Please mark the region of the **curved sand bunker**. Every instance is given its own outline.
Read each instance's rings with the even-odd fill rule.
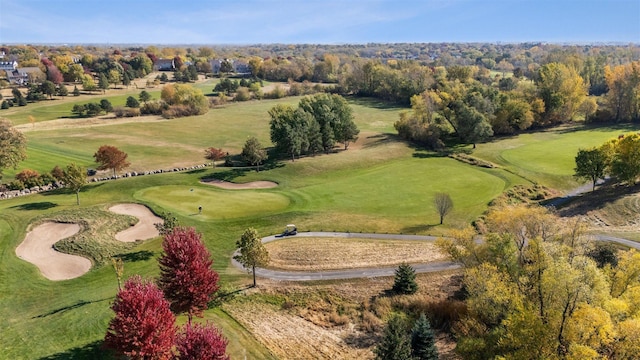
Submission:
[[[78,224],[47,222],[36,227],[26,235],[25,239],[16,249],[16,256],[37,266],[45,278],[56,281],[71,279],[81,276],[90,270],[92,264],[90,260],[80,256],[66,254],[56,251],[52,245],[65,238],[72,236],[81,230]],[[111,211],[120,214],[135,216],[139,219],[138,223],[130,228],[116,234],[115,238],[120,241],[127,242],[149,239],[160,235],[153,224],[164,221],[156,216],[145,206],[137,204],[119,204],[108,209]]]
[[[26,235],[25,239],[16,249],[17,256],[37,266],[46,278],[52,280],[64,280],[78,277],[89,271],[92,264],[90,260],[80,256],[65,254],[54,250],[53,244],[65,238],[72,236],[80,231],[80,226],[77,224],[47,222],[35,228]]]
[[[154,224],[163,222],[163,219],[155,215],[145,206],[137,204],[119,204],[109,208],[109,211],[119,214],[126,215],[130,215],[138,218],[140,220],[133,226],[120,232],[115,235],[116,240],[127,242],[133,242],[137,240],[146,240],[160,235]]]
[[[206,184],[215,186],[224,189],[232,190],[251,189],[264,189],[277,187],[278,185],[277,183],[269,181],[256,181],[247,183],[243,183],[239,184],[216,179],[201,181]]]

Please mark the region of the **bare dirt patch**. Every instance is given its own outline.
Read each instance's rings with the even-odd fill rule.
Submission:
[[[109,208],[109,211],[119,214],[137,217],[139,220],[135,225],[127,229],[116,234],[115,238],[120,241],[127,242],[133,242],[137,240],[146,240],[160,235],[154,224],[163,222],[163,219],[155,215],[145,206],[137,204],[119,204]]]
[[[80,226],[76,224],[50,222],[46,222],[36,227],[28,232],[24,240],[16,249],[16,256],[37,266],[40,270],[43,276],[50,280],[54,281],[71,279],[81,276],[90,270],[92,264],[90,260],[80,256],[65,254],[54,250],[53,245],[60,240],[72,236],[80,231]]]
[[[246,183],[234,183],[221,180],[217,179],[210,179],[208,180],[203,180],[202,183],[218,187],[224,189],[231,190],[254,189],[264,189],[277,187],[278,185],[277,183],[269,181],[257,181]]]
[[[287,238],[283,240],[270,242],[265,245],[269,252],[271,260],[268,268],[273,268],[294,271],[312,271],[391,266],[400,264],[404,262],[411,263],[422,263],[436,261],[443,261],[447,259],[445,255],[439,252],[432,242],[422,241],[416,241],[365,239],[324,238],[305,237],[301,238]]]

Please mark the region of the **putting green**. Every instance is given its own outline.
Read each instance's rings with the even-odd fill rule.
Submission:
[[[134,196],[138,199],[151,202],[169,211],[185,216],[192,216],[198,219],[206,220],[213,219],[229,219],[276,213],[285,209],[289,206],[289,199],[282,195],[268,192],[248,190],[244,191],[225,191],[177,185],[167,185],[147,188],[137,192]],[[197,209],[202,206],[202,213]]]

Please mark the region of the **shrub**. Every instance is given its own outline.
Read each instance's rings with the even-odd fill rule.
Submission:
[[[140,109],[142,114],[160,115],[166,110],[170,107],[169,106],[168,104],[161,100],[158,100],[154,101],[148,101],[142,105]]]
[[[235,96],[234,99],[236,101],[247,101],[251,99],[251,93],[250,93],[248,88],[246,87],[240,87],[237,91]]]
[[[276,85],[274,89],[270,92],[265,93],[265,98],[268,99],[278,99],[283,98],[286,96],[286,92],[282,86],[278,85]]]
[[[199,113],[198,109],[192,107],[187,105],[172,105],[162,112],[162,117],[169,119],[194,115],[198,115]]]
[[[20,182],[24,184],[25,187],[29,188],[42,185],[39,173],[35,170],[25,169],[15,175],[15,179]]]
[[[9,101],[5,100],[3,100],[1,105],[1,109],[8,109],[10,106]]]
[[[118,107],[114,109],[114,113],[116,117],[133,117],[140,116],[141,112],[139,108],[128,108]]]
[[[138,100],[132,96],[129,96],[126,100],[126,106],[130,108],[139,108],[140,106],[140,104]]]

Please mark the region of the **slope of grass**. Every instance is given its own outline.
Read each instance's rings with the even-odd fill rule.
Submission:
[[[578,184],[572,176],[574,172],[576,154],[579,150],[601,145],[608,140],[622,134],[640,129],[639,125],[630,125],[606,127],[585,127],[581,125],[575,125],[538,132],[524,134],[514,137],[498,139],[488,143],[479,145],[473,155],[495,163],[525,178],[548,186],[563,189],[568,189],[574,187]]]

